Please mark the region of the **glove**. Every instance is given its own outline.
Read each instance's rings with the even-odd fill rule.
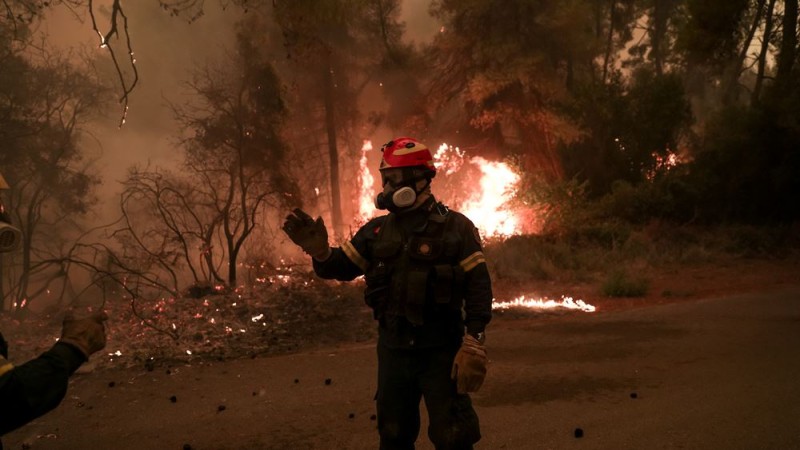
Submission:
[[[462,394],[478,391],[483,383],[486,373],[487,357],[485,347],[473,336],[467,334],[464,338],[463,342],[455,357],[450,377],[456,381],[458,394]]]
[[[301,209],[297,207],[292,213],[287,216],[282,228],[292,241],[303,249],[307,254],[320,261],[327,259],[331,252],[328,242],[328,234],[323,220],[320,216],[315,220]]]
[[[104,322],[109,317],[103,312],[96,312],[84,318],[77,318],[73,312],[68,312],[64,319],[62,327],[62,334],[59,341],[73,346],[83,353],[87,359],[92,354],[104,348],[106,344],[106,339]]]

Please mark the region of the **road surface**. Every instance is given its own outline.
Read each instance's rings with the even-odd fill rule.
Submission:
[[[670,304],[616,312],[521,318],[500,317],[489,326],[487,344],[491,361],[487,382],[474,397],[484,437],[476,449],[800,449],[800,286],[780,291]],[[169,368],[94,371],[74,378],[67,397],[57,410],[4,438],[7,449],[20,449],[24,443],[36,449],[377,449],[377,433],[374,419],[375,357],[372,345],[361,345],[282,356],[178,366]],[[423,427],[417,449],[432,449]]]

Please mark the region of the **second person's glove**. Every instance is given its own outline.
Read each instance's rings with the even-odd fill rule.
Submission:
[[[104,348],[106,344],[106,338],[104,322],[109,318],[104,312],[97,312],[83,318],[77,318],[73,313],[69,313],[65,316],[62,327],[62,335],[59,341],[70,345],[78,349],[88,359],[90,355]]]
[[[287,216],[282,228],[292,241],[303,249],[304,251],[315,259],[322,261],[328,258],[330,254],[330,248],[328,242],[328,234],[323,220],[320,216],[315,220],[301,209],[297,207],[292,213]]]

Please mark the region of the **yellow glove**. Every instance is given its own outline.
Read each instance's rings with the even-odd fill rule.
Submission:
[[[463,342],[455,357],[450,377],[456,381],[458,394],[462,394],[478,391],[484,381],[486,374],[487,357],[485,347],[473,336],[467,334],[464,338]]]
[[[100,311],[83,318],[78,318],[71,312],[67,313],[64,319],[62,327],[62,334],[59,341],[72,345],[84,354],[88,360],[90,355],[104,348],[106,344],[106,339],[104,321],[108,319],[107,313]]]

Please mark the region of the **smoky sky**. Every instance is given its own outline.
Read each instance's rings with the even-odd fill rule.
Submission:
[[[167,102],[180,104],[188,99],[181,85],[182,81],[189,79],[191,70],[199,65],[212,64],[222,60],[227,52],[233,49],[236,23],[246,14],[240,9],[232,6],[222,7],[223,2],[205,1],[204,15],[191,23],[184,17],[173,17],[160,8],[156,0],[138,0],[122,4],[129,19],[129,27],[139,78],[137,86],[129,98],[129,109],[125,125],[119,129],[118,123],[122,113],[121,105],[112,102],[87,128],[92,139],[83,140],[89,154],[99,155],[97,168],[104,181],[99,193],[101,216],[115,215],[116,197],[120,191],[119,182],[124,179],[128,168],[134,165],[145,166],[174,167],[180,153],[176,148],[178,128]],[[37,29],[52,47],[63,50],[78,49],[108,60],[108,52],[98,47],[99,37],[93,30],[88,12],[81,10],[70,10],[61,7],[52,9]],[[406,39],[416,44],[426,43],[438,32],[439,26],[429,14],[430,0],[404,0],[400,18],[406,25]],[[108,31],[109,21],[110,1],[95,1],[96,18],[101,32]],[[391,138],[394,131],[384,130],[376,136],[364,136],[378,144]],[[125,56],[123,42],[113,42],[120,58]],[[118,82],[114,78],[117,94],[122,94]]]

